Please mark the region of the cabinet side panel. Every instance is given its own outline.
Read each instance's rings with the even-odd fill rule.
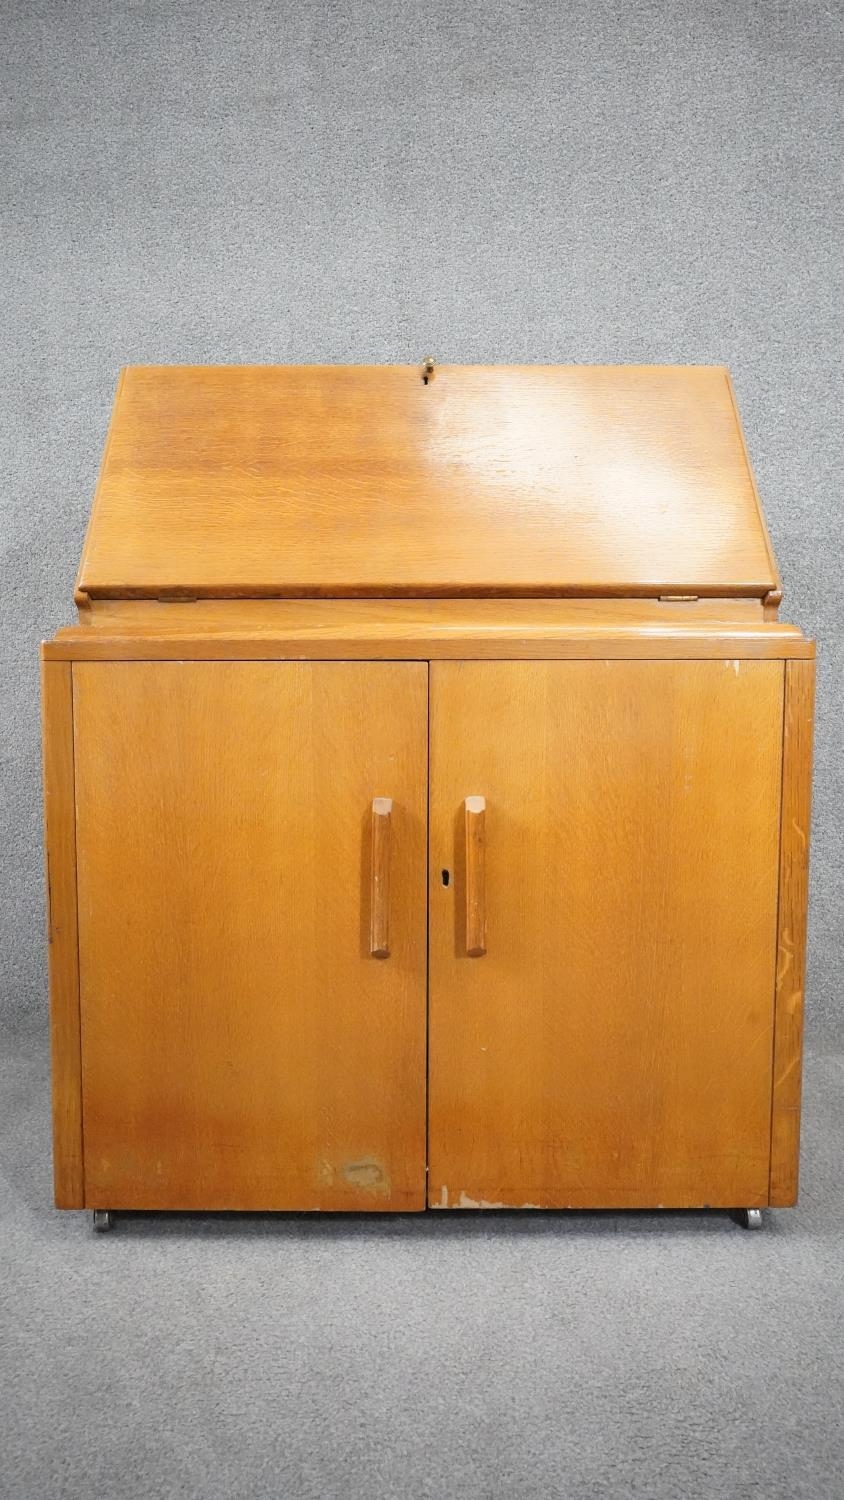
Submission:
[[[802,1075],[802,1049],[808,882],[808,852],[811,806],[812,750],[815,668],[813,660],[786,662],[784,713],[782,812],[780,860],[778,934],[773,1085],[770,1197],[771,1206],[791,1206],[797,1201]]]
[[[43,757],[51,1034],[54,1177],[55,1204],[62,1208],[81,1208],[84,1202],[77,913],[72,706],[72,669],[70,663],[42,662]]]

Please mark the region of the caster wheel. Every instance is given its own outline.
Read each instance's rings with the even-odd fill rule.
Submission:
[[[103,1210],[94,1210],[92,1216],[92,1224],[95,1232],[102,1233],[112,1230],[114,1223],[114,1216],[111,1211]]]
[[[744,1210],[744,1227],[749,1230],[761,1230],[763,1226],[762,1210],[757,1208]]]

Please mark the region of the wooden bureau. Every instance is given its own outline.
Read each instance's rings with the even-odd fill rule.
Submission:
[[[755,1226],[764,1207],[793,1205],[797,1189],[814,646],[778,617],[781,590],[726,371],[708,367],[438,367],[132,367],[122,373],[77,582],[78,621],[42,647],[56,1204],[93,1210],[99,1228],[118,1210],[367,1210],[696,1207],[742,1208]]]

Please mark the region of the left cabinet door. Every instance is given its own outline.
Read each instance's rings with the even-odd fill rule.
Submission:
[[[73,669],[73,698],[85,1203],[88,1208],[418,1210],[425,1204],[427,665],[419,663],[202,662],[77,663]]]

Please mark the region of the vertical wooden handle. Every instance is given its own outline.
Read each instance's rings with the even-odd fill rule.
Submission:
[[[386,959],[389,955],[390,847],[392,798],[376,797],[372,804],[371,843],[370,953],[373,957]]]
[[[480,957],[486,953],[485,859],[486,845],[485,817],[486,807],[485,799],[479,795],[465,798],[465,836],[466,842],[465,857],[466,879],[466,949],[469,957]]]

